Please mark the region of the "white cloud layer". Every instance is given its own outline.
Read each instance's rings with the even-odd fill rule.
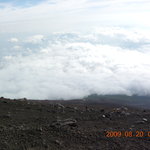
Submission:
[[[143,95],[150,95],[150,44],[149,31],[137,30],[121,28],[98,28],[93,32],[85,34],[73,33],[56,33],[48,35],[36,35],[22,38],[17,42],[12,43],[8,40],[11,44],[8,51],[3,54],[0,63],[0,90],[1,96],[16,98],[24,97],[36,99],[65,99],[80,98],[93,93],[102,94],[125,94],[130,95],[134,94]],[[17,47],[19,45],[20,51],[16,50],[12,47]],[[2,51],[5,47],[0,47]]]
[[[83,30],[88,31],[92,28],[96,26],[102,26],[100,25],[107,26],[135,26],[145,28],[149,28],[150,22],[148,16],[150,16],[150,0],[79,0],[81,1],[73,0],[45,0],[40,3],[33,5],[29,7],[12,5],[14,3],[0,3],[0,32],[14,33],[23,32],[40,32],[50,33],[54,31],[65,31]]]

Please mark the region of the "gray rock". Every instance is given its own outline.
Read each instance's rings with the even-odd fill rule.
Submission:
[[[53,127],[60,128],[58,127],[69,126],[77,126],[77,121],[74,119],[66,119],[62,120],[57,120],[57,121],[52,123],[51,126]]]
[[[143,121],[147,122],[148,120],[149,119],[143,118]]]
[[[139,124],[144,124],[146,122],[144,121],[137,121],[134,123]]]

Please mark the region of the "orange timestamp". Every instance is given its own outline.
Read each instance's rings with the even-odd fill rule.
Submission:
[[[144,137],[150,137],[150,131],[106,131],[105,133],[105,137],[111,138],[116,137],[120,138],[121,137],[139,137],[137,138]]]

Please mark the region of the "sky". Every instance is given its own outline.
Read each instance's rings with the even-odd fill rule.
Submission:
[[[65,99],[82,98],[93,93],[102,94],[150,95],[150,22],[148,17],[150,16],[150,0],[144,0],[70,0],[0,0],[0,95],[5,97],[14,98],[21,98],[23,97],[35,99]]]
[[[85,31],[91,31],[93,28],[101,26],[117,26],[130,27],[149,28],[150,24],[150,21],[148,21],[148,17],[150,14],[150,1],[148,0],[88,0],[79,0],[81,1],[75,0],[23,0],[25,1],[17,0],[0,0],[0,26],[1,32],[11,32],[15,33],[22,32],[29,32],[27,33],[36,32],[41,32],[45,33],[56,32],[70,32],[76,30]]]

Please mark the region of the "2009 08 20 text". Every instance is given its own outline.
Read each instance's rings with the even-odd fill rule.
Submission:
[[[105,136],[109,138],[116,137],[150,137],[150,131],[106,131],[106,132]]]

